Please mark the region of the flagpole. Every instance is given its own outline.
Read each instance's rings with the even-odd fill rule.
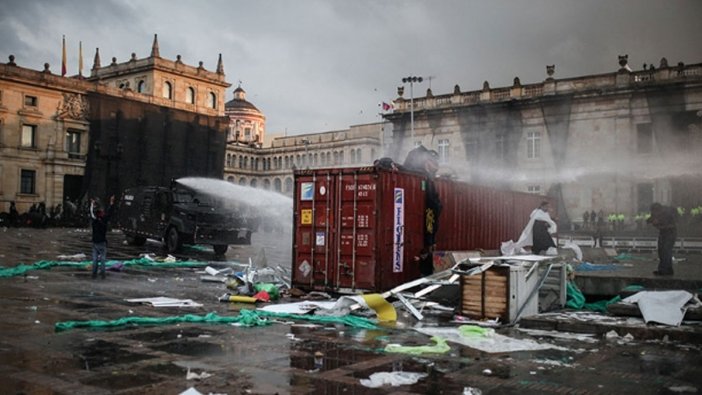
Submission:
[[[62,56],[61,71],[61,75],[62,77],[66,75],[66,50],[65,35],[63,35],[62,42]]]
[[[82,47],[82,41],[79,41],[79,73],[79,77],[82,77],[83,60]]]

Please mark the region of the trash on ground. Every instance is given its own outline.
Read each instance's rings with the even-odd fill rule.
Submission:
[[[450,342],[456,343],[490,353],[543,350],[548,349],[556,349],[565,350],[564,348],[546,343],[540,343],[530,339],[518,339],[494,333],[488,336],[473,336],[469,337],[463,336],[458,328],[454,327],[421,327],[413,329],[429,336],[440,337],[445,339]]]
[[[152,297],[150,298],[146,298],[126,299],[127,302],[134,303],[138,303],[149,304],[154,307],[199,307],[204,306],[190,299],[181,299],[165,297]]]
[[[430,338],[435,343],[434,345],[414,346],[405,346],[398,344],[388,344],[383,351],[391,353],[400,353],[413,355],[432,354],[442,354],[448,352],[450,349],[444,338],[438,336],[434,336]]]
[[[188,368],[186,375],[186,380],[200,380],[208,378],[212,376],[213,375],[203,371],[203,372],[199,373],[191,372],[190,368]]]
[[[686,311],[685,305],[693,299],[694,295],[686,291],[677,290],[671,291],[642,291],[621,300],[626,303],[636,303],[641,311],[643,318],[646,323],[653,322],[671,326],[680,326]]]
[[[84,260],[87,258],[86,254],[82,253],[76,253],[78,254],[68,255],[58,255],[57,258],[59,260],[74,260],[72,261]]]
[[[202,393],[197,390],[193,387],[189,387],[186,391],[181,392],[179,395],[203,395]]]
[[[396,371],[394,372],[377,372],[370,375],[368,379],[360,379],[361,386],[362,385],[369,388],[378,388],[384,386],[392,386],[411,385],[416,383],[421,379],[425,378],[428,375],[425,373]]]

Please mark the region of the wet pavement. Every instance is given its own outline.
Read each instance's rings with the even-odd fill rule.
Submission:
[[[201,282],[199,270],[182,268],[161,269],[128,267],[122,272],[109,272],[106,280],[91,280],[89,270],[60,267],[49,270],[33,271],[22,277],[0,278],[3,318],[0,322],[0,394],[177,394],[192,386],[202,393],[253,394],[355,394],[376,393],[461,394],[465,388],[478,388],[485,394],[657,394],[702,392],[702,344],[655,339],[607,339],[600,335],[559,338],[552,332],[528,332],[514,327],[497,331],[503,335],[532,339],[559,347],[547,350],[491,354],[452,343],[449,353],[418,356],[384,353],[386,344],[430,345],[429,337],[410,329],[416,322],[400,310],[399,323],[373,330],[356,329],[340,325],[315,325],[303,322],[247,328],[230,325],[193,324],[129,327],[97,330],[74,329],[56,333],[54,323],[71,320],[107,320],[130,316],[166,317],[191,313],[200,315],[213,311],[220,315],[233,315],[250,305],[219,303],[216,298],[226,291],[222,283]],[[90,254],[90,233],[83,229],[0,229],[0,264],[5,267],[56,259],[57,255]],[[216,258],[212,252],[187,249],[177,258],[209,261],[214,266],[230,261],[246,262],[263,249],[269,266],[290,265],[290,234],[254,234],[252,246],[231,247],[224,258]],[[427,373],[417,384],[368,389],[359,383],[375,372],[401,371]],[[141,252],[163,254],[160,243],[150,242],[142,247],[124,246],[120,233],[109,233],[109,259],[135,259]],[[125,299],[157,296],[191,299],[205,306],[196,308],[159,308],[129,303]],[[186,380],[187,371],[212,374],[209,378]],[[324,358],[316,368],[314,356],[320,351]],[[688,264],[702,261],[699,256],[688,260]],[[436,323],[439,319],[430,317],[425,325]]]

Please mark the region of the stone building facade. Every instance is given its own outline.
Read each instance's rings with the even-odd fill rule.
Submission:
[[[222,177],[227,126],[228,122],[224,116],[224,91],[231,85],[225,82],[221,54],[215,72],[183,64],[180,60],[170,61],[160,57],[155,36],[150,57],[138,60],[134,54],[129,61],[102,67],[97,50],[91,75],[85,78],[80,75],[64,77],[52,73],[47,63],[43,72],[18,66],[13,55],[7,63],[0,65],[0,211],[7,211],[13,200],[20,212],[25,212],[34,204],[44,203],[48,208],[63,203],[67,198],[73,201],[86,195],[103,196],[143,182],[160,182],[185,175]],[[119,165],[127,159],[138,166]],[[161,175],[156,180],[152,174]]]
[[[384,116],[392,125],[393,157],[400,158],[419,143],[437,150],[442,162],[442,173],[470,182],[495,185],[521,191],[553,195],[560,200],[559,214],[563,223],[582,222],[582,212],[590,210],[624,214],[628,218],[647,211],[652,201],[684,207],[696,207],[702,203],[702,64],[669,66],[666,58],[658,66],[632,72],[625,57],[620,57],[620,68],[612,73],[560,79],[554,78],[555,66],[547,66],[547,78],[542,82],[524,85],[515,77],[513,86],[493,88],[486,81],[482,90],[463,92],[457,84],[452,94],[433,95],[430,88],[424,97],[406,99],[401,95],[395,102],[395,111]],[[414,115],[414,136],[411,136],[411,119]]]
[[[293,171],[297,168],[314,168],[348,166],[350,167],[370,165],[382,152],[382,144],[386,123],[375,123],[371,124],[356,125],[344,130],[276,137],[271,140],[270,146],[263,146],[257,143],[229,142],[227,149],[227,157],[224,170],[226,180],[242,185],[250,186],[292,195],[293,183]]]

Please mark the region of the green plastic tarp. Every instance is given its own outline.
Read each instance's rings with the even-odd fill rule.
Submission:
[[[76,328],[113,328],[132,325],[167,325],[179,323],[193,323],[226,324],[237,323],[247,327],[268,325],[272,322],[266,318],[301,320],[323,323],[343,324],[353,327],[365,329],[378,329],[377,325],[372,321],[362,317],[350,316],[337,317],[276,313],[257,310],[255,311],[242,309],[238,316],[221,316],[213,312],[203,315],[188,314],[179,316],[157,317],[124,317],[113,320],[62,321],[55,324],[55,331],[59,332]]]
[[[39,261],[31,265],[20,264],[14,267],[0,268],[0,278],[10,277],[22,275],[29,271],[38,270],[49,269],[53,267],[69,267],[80,268],[92,265],[92,261],[82,261],[78,262],[64,261],[48,261]],[[156,261],[145,258],[139,258],[135,259],[122,261],[112,260],[105,263],[107,268],[118,265],[129,266],[136,266],[160,268],[195,267],[207,266],[208,262],[194,261],[176,261],[172,262],[160,261]]]
[[[566,307],[579,310],[587,310],[599,312],[607,312],[607,305],[618,302],[622,299],[619,295],[609,300],[603,300],[592,303],[585,303],[585,297],[574,282],[569,281],[567,284],[567,296]]]

